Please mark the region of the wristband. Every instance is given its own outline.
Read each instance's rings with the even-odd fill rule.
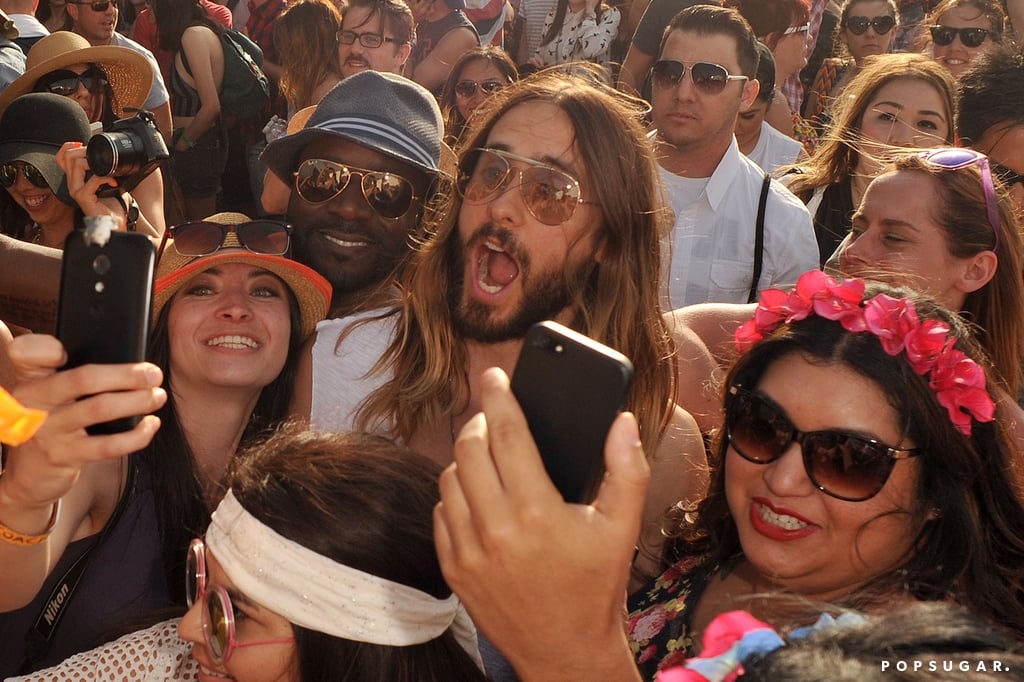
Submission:
[[[0,540],[12,545],[25,546],[30,546],[39,544],[48,538],[54,529],[59,519],[61,507],[61,499],[53,504],[52,512],[46,529],[41,535],[26,535],[13,530],[0,523]]]
[[[182,130],[180,137],[181,140],[184,141],[188,149],[192,149],[196,143],[189,138],[186,133],[184,128]]]
[[[140,212],[137,202],[129,192],[127,202],[124,198],[125,195],[116,195],[116,198],[121,205],[125,212],[126,227],[127,231],[132,232],[136,231],[136,227]]]

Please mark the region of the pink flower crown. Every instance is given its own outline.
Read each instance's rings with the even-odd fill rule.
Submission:
[[[985,373],[976,362],[954,347],[955,338],[950,338],[950,326],[939,320],[919,320],[913,302],[881,293],[864,302],[865,284],[853,278],[840,283],[816,269],[802,274],[794,289],[788,293],[777,289],[763,290],[754,317],[739,327],[733,337],[739,352],[743,353],[783,324],[805,319],[813,313],[826,319],[838,321],[849,332],[869,331],[879,338],[886,353],[894,357],[903,352],[914,371],[921,376],[929,375],[929,386],[935,393],[940,404],[945,407],[954,426],[966,436],[971,437],[971,417],[980,423],[993,421],[995,405],[987,391]]]

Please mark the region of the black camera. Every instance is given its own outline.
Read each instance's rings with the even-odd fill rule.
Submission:
[[[130,191],[169,157],[169,153],[151,112],[143,110],[131,117],[118,120],[111,124],[106,131],[95,135],[88,142],[86,156],[90,170],[96,175],[107,177],[113,176],[118,182],[117,188],[104,184],[97,193],[98,196],[110,196],[126,191]]]

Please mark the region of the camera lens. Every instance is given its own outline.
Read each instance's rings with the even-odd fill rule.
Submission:
[[[110,259],[104,254],[99,254],[93,261],[93,268],[96,273],[101,276],[106,274],[110,271],[111,265]]]
[[[90,169],[94,174],[101,176],[112,176],[117,167],[118,151],[109,134],[100,134],[92,137],[87,145],[86,156]]]
[[[98,176],[125,176],[139,171],[150,161],[145,144],[139,137],[130,131],[103,133],[92,137],[87,146],[86,157],[91,170]]]

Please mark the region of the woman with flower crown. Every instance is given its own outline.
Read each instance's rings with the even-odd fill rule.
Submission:
[[[547,482],[504,376],[489,376],[484,414],[469,423],[458,441],[454,466],[443,474],[435,532],[444,573],[479,627],[526,678],[556,661],[580,679],[593,679],[602,668],[625,680],[638,677],[627,665],[630,650],[645,679],[697,652],[702,633],[719,614],[741,608],[776,627],[812,623],[801,607],[822,601],[877,613],[914,601],[951,600],[1024,638],[1024,510],[1008,472],[1015,453],[994,410],[987,360],[961,319],[912,291],[849,280],[841,284],[819,271],[804,274],[793,292],[765,291],[754,317],[735,334],[741,356],[725,379],[725,426],[715,440],[711,487],[703,501],[682,500],[667,520],[663,574],[632,595],[625,633],[621,610],[631,555],[630,533],[637,522],[648,472],[639,458],[635,425],[626,414],[613,426],[606,443],[607,478],[595,503],[587,507],[564,505]]]

